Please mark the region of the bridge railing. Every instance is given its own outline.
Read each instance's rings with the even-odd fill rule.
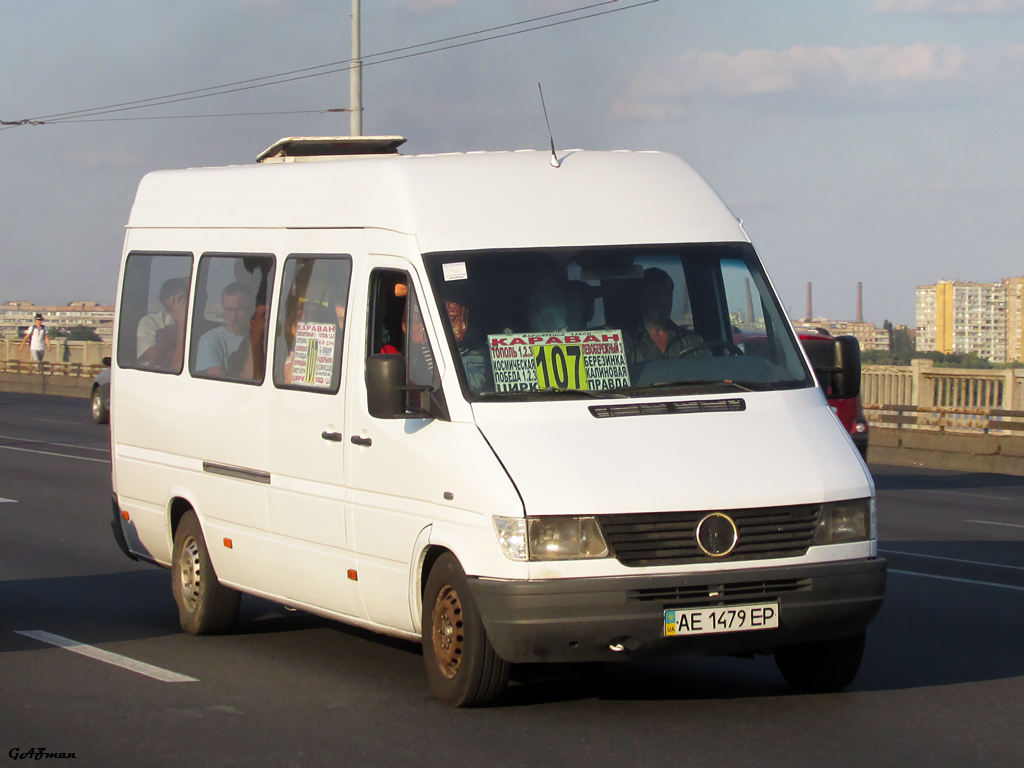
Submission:
[[[885,404],[897,406],[919,406],[929,408],[1001,409],[1005,411],[1024,410],[1024,370],[983,370],[936,368],[932,360],[914,360],[910,366],[864,366],[862,373],[862,401],[866,407]]]
[[[970,408],[885,405],[864,405],[865,415],[872,426],[902,430],[906,429],[946,433],[969,434],[1024,434],[1024,411],[1008,410],[997,408]]]
[[[53,362],[45,361],[39,363],[22,360],[0,360],[0,373],[29,374],[41,374],[50,376],[95,377],[105,366],[101,364],[76,362],[76,363]]]

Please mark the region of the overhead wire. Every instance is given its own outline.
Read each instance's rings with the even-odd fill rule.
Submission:
[[[14,121],[0,121],[0,131],[25,125],[46,125],[85,122],[173,119],[190,119],[206,117],[251,116],[270,114],[302,114],[347,111],[342,109],[241,113],[222,115],[158,116],[95,119],[99,116],[178,103],[289,83],[351,70],[357,63],[349,59],[226,84],[88,109],[46,115]],[[577,8],[427,42],[368,55],[362,58],[360,65],[364,67],[407,59],[518,35],[628,10],[655,3],[660,0],[642,0],[624,5],[617,5],[622,0],[605,0]],[[523,29],[506,32],[501,31],[538,22],[547,22]],[[617,7],[578,15],[584,11],[589,11],[609,5]],[[573,15],[572,18],[548,21],[565,15]]]

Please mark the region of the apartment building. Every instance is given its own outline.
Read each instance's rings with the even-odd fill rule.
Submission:
[[[880,328],[869,322],[843,321],[835,321],[824,318],[816,318],[812,320],[794,323],[797,330],[806,329],[810,330],[823,329],[833,336],[847,335],[857,337],[862,351],[889,351],[892,346],[888,329]]]
[[[1024,277],[1014,277],[991,283],[979,283],[944,280],[932,285],[917,286],[916,317],[917,327],[916,346],[917,351],[935,351],[947,354],[975,354],[994,363],[1016,362],[1022,359],[1022,292],[1024,288]]]
[[[36,313],[41,313],[47,326],[52,329],[69,329],[78,325],[85,325],[94,329],[103,341],[111,341],[113,330],[114,306],[104,306],[92,301],[73,301],[65,305],[37,305],[29,301],[8,301],[0,305],[0,337],[14,339],[19,338],[24,330],[32,324]]]

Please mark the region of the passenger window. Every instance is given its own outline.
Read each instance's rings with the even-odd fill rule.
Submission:
[[[351,261],[349,256],[316,256],[294,255],[286,259],[278,309],[273,380],[276,387],[335,393],[339,390],[344,326],[351,272]]]
[[[119,367],[140,369],[163,373],[179,374],[183,368],[185,332],[191,283],[193,256],[189,253],[166,253],[162,254],[133,252],[127,258],[120,307],[117,354]]]
[[[192,321],[190,356],[190,372],[195,377],[220,379],[249,383],[261,383],[264,377],[269,323],[268,310],[270,291],[274,274],[274,257],[270,255],[240,255],[206,254],[200,259],[197,273],[196,298]]]
[[[403,354],[406,362],[406,378],[409,385],[438,388],[440,381],[423,314],[407,273],[395,270],[374,270],[371,280],[371,311],[372,323],[369,330],[367,354]],[[410,390],[407,394],[407,412],[425,411],[429,403],[429,392]]]

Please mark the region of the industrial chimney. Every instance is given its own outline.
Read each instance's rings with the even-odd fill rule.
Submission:
[[[863,323],[862,290],[862,282],[857,282],[857,299],[856,322],[859,323]]]
[[[813,320],[812,303],[812,283],[808,281],[807,286],[807,300],[806,321],[809,322]]]

